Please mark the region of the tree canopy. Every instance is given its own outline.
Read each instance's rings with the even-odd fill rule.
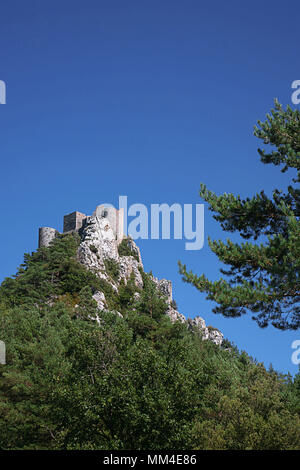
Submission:
[[[237,317],[250,311],[260,327],[265,327],[269,324],[281,329],[298,329],[300,325],[300,278],[300,187],[300,112],[289,107],[285,109],[275,99],[275,105],[265,122],[258,121],[253,134],[264,142],[266,148],[258,150],[261,162],[278,166],[283,173],[289,170],[292,174],[290,183],[285,191],[274,188],[272,197],[268,197],[263,190],[251,198],[244,199],[231,193],[218,196],[201,183],[200,197],[209,204],[209,209],[224,231],[229,232],[237,232],[246,241],[236,244],[229,239],[225,242],[209,238],[209,247],[229,269],[221,269],[222,277],[216,281],[210,281],[204,274],[196,275],[179,262],[179,268],[185,282],[191,283],[201,292],[207,292],[207,298],[218,303],[213,311],[228,317]]]
[[[70,234],[54,240],[51,245],[25,257],[25,262],[14,278],[6,279],[0,288],[0,331],[7,348],[7,365],[0,365],[0,448],[5,449],[36,449],[175,450],[198,449],[300,449],[300,373],[294,379],[268,369],[227,341],[223,348],[202,339],[198,329],[189,330],[186,324],[172,323],[164,313],[166,306],[164,299],[156,290],[150,275],[143,272],[144,290],[137,289],[132,279],[119,287],[119,293],[111,292],[108,286],[76,261],[77,239]],[[112,312],[97,312],[101,322],[94,321],[96,306],[92,298],[93,292],[99,289],[104,291],[111,306],[123,314],[123,318]]]

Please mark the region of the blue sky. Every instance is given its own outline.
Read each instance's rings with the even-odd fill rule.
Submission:
[[[264,188],[268,194],[275,187],[285,187],[290,177],[277,169],[262,165],[257,154],[258,141],[253,135],[253,125],[269,111],[276,96],[283,104],[291,104],[291,83],[300,78],[299,55],[299,2],[250,1],[207,2],[186,0],[118,1],[23,1],[12,0],[1,5],[0,56],[0,78],[7,84],[7,105],[0,105],[1,211],[2,216],[0,280],[15,273],[24,253],[36,250],[39,226],[51,226],[62,230],[62,216],[75,210],[90,213],[102,202],[117,204],[119,195],[128,195],[128,203],[201,203],[198,192],[201,181],[217,193],[230,192],[248,197]],[[197,272],[216,280],[220,265],[206,243],[200,252],[185,251],[184,240],[143,240],[138,243],[141,248],[146,270],[152,270],[155,275],[172,279],[174,296],[182,313],[189,316],[202,315],[207,323],[217,327],[239,347],[267,365],[271,362],[276,369],[294,374],[298,367],[291,362],[291,341],[300,338],[300,332],[283,332],[270,327],[262,331],[249,316],[238,319],[227,319],[211,313],[212,303],[192,287],[182,282],[177,269],[178,258]],[[225,236],[205,208],[205,237],[220,238]]]

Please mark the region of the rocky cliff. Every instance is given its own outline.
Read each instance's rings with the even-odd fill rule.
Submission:
[[[133,278],[136,285],[139,289],[143,289],[143,279],[141,273],[143,266],[140,250],[135,243],[130,237],[124,238],[122,242],[116,239],[115,233],[108,219],[96,215],[88,218],[85,224],[79,231],[81,241],[78,250],[78,260],[101,279],[108,283],[117,294],[121,283],[126,284],[129,280]],[[177,311],[172,296],[172,282],[165,279],[159,280],[153,276],[152,279],[157,287],[158,291],[163,295],[167,303],[167,308],[166,313],[170,318],[172,322],[179,321],[186,324],[189,329],[196,328],[200,330],[204,340],[210,340],[216,344],[221,345],[223,341],[223,334],[214,328],[206,326],[204,319],[198,316],[192,319],[188,319],[182,314]],[[108,303],[104,292],[98,291],[92,295],[98,306],[100,311],[108,309]],[[114,272],[109,267],[115,268]],[[115,313],[121,315],[119,311]]]

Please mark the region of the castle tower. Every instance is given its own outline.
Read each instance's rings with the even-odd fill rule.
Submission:
[[[50,242],[55,238],[57,233],[56,229],[49,227],[43,227],[39,228],[39,248],[45,246],[49,246]]]
[[[124,238],[124,209],[117,210],[113,206],[102,204],[97,207],[93,214],[99,218],[107,218],[110,226],[114,233],[116,239],[119,244]],[[87,215],[77,211],[76,211],[64,216],[63,227],[63,233],[78,232],[82,227],[84,223],[88,218]],[[41,227],[39,230],[39,248],[44,246],[48,247],[50,243],[59,233],[56,229],[49,227]]]
[[[124,210],[122,207],[119,211],[112,206],[107,206],[103,204],[98,206],[94,212],[92,216],[96,216],[99,218],[107,218],[111,228],[115,235],[116,239],[119,243],[123,240],[124,234]]]
[[[77,211],[76,211],[72,213],[64,216],[64,220],[63,231],[65,233],[72,231],[78,231],[82,226],[83,222],[87,217],[86,215]]]

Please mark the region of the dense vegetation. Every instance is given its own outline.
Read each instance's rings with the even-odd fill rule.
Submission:
[[[55,239],[50,247],[40,249],[31,255],[25,255],[24,263],[14,278],[5,280],[0,289],[0,320],[1,338],[7,345],[7,365],[0,365],[0,442],[3,449],[201,449],[300,449],[300,374],[294,379],[266,369],[244,353],[240,353],[232,345],[230,351],[221,348],[208,341],[202,341],[199,332],[188,330],[185,325],[171,323],[164,313],[166,305],[148,274],[143,273],[144,290],[137,290],[132,277],[127,285],[121,284],[118,295],[111,293],[109,286],[76,262],[77,238],[70,235]],[[122,319],[114,313],[100,313],[101,325],[91,319],[96,316],[96,304],[91,294],[98,289],[105,291],[113,307],[124,314]]]
[[[217,303],[214,312],[230,317],[237,317],[250,311],[260,327],[265,327],[269,324],[281,329],[298,329],[300,325],[300,191],[300,112],[289,107],[285,110],[276,100],[275,107],[264,122],[259,121],[253,133],[266,145],[266,149],[259,149],[261,163],[274,165],[284,172],[291,169],[290,183],[285,191],[276,189],[270,198],[263,191],[246,200],[228,193],[219,196],[208,190],[205,185],[201,185],[200,195],[206,202],[224,231],[239,233],[246,241],[242,243],[234,243],[229,239],[225,243],[220,240],[209,240],[210,248],[228,268],[220,270],[224,277],[212,282],[203,274],[199,276],[187,270],[186,266],[180,264],[180,270],[185,281],[194,285],[199,291],[207,293],[207,298]]]

